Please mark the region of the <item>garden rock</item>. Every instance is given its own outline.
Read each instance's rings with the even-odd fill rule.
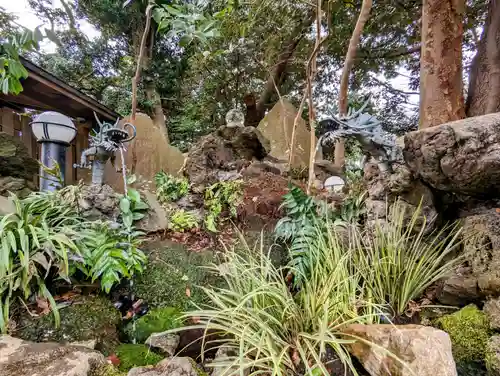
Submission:
[[[372,223],[376,220],[385,220],[387,213],[387,202],[392,203],[398,198],[407,209],[406,212],[409,219],[420,205],[422,218],[420,222],[425,224],[427,232],[430,232],[434,227],[438,214],[435,206],[433,193],[427,186],[413,176],[406,166],[402,165],[393,165],[393,172],[381,172],[376,164],[368,163],[364,169],[364,178],[368,193],[367,205],[368,219]]]
[[[453,360],[450,338],[445,332],[429,327],[414,325],[399,326],[391,325],[368,325],[354,324],[347,327],[345,333],[359,337],[376,345],[377,347],[368,345],[360,341],[348,346],[349,350],[361,363],[371,376],[408,376],[412,375],[425,376],[457,376],[455,361]],[[388,355],[388,352],[392,353],[401,361],[405,362],[406,367],[399,361]]]
[[[119,204],[119,196],[110,185],[92,185],[85,185],[81,187],[78,203],[79,206],[82,211],[82,216],[90,220],[107,220],[116,221],[120,213]]]
[[[486,365],[488,373],[488,376],[500,376],[500,336],[496,335],[491,337],[488,342],[486,353]]]
[[[500,298],[494,298],[496,299],[491,299],[486,302],[483,308],[483,312],[485,312],[488,318],[490,324],[490,328],[494,330],[499,330],[500,328]]]
[[[267,140],[265,140],[257,129],[252,127],[227,127],[223,126],[216,131],[208,135],[201,138],[196,144],[192,146],[188,154],[184,169],[185,174],[189,177],[193,192],[198,193],[202,193],[204,188],[221,180],[227,180],[239,178],[239,171],[250,164],[253,159],[261,160],[267,155],[269,148]]]
[[[486,115],[464,119],[408,133],[405,137],[404,159],[413,173],[435,189],[474,196],[485,197],[500,197],[500,113]]]
[[[25,145],[21,143],[18,139],[4,132],[0,132],[0,176],[9,176],[21,178],[32,181],[35,175],[38,173],[39,167],[37,160],[30,156]]]
[[[102,354],[82,346],[66,346],[55,343],[35,343],[4,335],[6,336],[0,336],[0,375],[5,376],[92,376],[96,375],[98,370],[106,364],[106,360]]]
[[[145,217],[138,221],[135,225],[138,229],[147,233],[162,231],[168,229],[169,223],[166,211],[162,205],[158,201],[155,195],[148,191],[142,191],[141,194],[143,196],[146,203],[149,207],[147,213],[145,213]]]
[[[444,280],[441,288],[437,296],[440,303],[453,306],[463,306],[478,301],[482,296],[478,286],[478,279],[472,275],[472,268],[468,267],[469,268],[460,267],[454,274],[445,280]]]
[[[16,208],[14,203],[11,198],[2,196],[0,196],[0,216],[6,215],[12,213],[16,212]]]
[[[275,158],[288,161],[291,147],[291,141],[296,116],[298,111],[291,102],[285,99],[281,99],[276,104],[262,120],[257,128],[270,142],[270,149],[269,154]],[[304,120],[299,116],[295,129],[294,148],[294,154],[292,160],[291,167],[296,168],[303,168],[308,166],[309,161],[311,144],[310,133]]]
[[[468,263],[472,268],[472,274],[477,280],[478,286],[481,292],[486,295],[494,295],[500,293],[500,234],[498,230],[500,227],[500,213],[497,213],[495,209],[491,209],[483,214],[473,215],[463,219],[463,235],[466,240],[464,244],[464,251],[466,255]]]
[[[0,196],[8,196],[10,193],[14,193],[17,197],[22,198],[27,197],[30,193],[36,189],[36,187],[32,181],[27,180],[23,178],[8,176],[0,176]]]
[[[154,367],[147,367],[133,368],[128,372],[128,376],[199,376],[203,375],[203,371],[191,358],[185,357],[176,357],[174,358],[168,358],[161,361]]]
[[[155,350],[165,356],[170,357],[174,356],[180,341],[180,337],[176,334],[163,332],[164,333],[154,333],[146,340],[145,344],[151,348]]]
[[[471,304],[452,314],[441,317],[435,322],[437,326],[449,334],[452,343],[453,353],[455,359],[457,363],[480,362],[484,360],[487,344],[491,331],[488,319],[485,313],[479,310],[475,305]]]

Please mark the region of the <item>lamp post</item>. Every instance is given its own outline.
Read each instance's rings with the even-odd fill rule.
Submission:
[[[33,133],[41,145],[41,153],[40,160],[42,164],[50,168],[54,166],[54,162],[58,163],[60,167],[63,180],[64,178],[66,155],[66,149],[74,138],[76,134],[76,127],[70,118],[62,114],[55,112],[49,111],[37,115],[31,123]],[[57,184],[53,183],[41,167],[40,172],[40,190],[45,191],[52,191],[58,188]]]

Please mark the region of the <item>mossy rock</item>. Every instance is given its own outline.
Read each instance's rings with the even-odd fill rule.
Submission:
[[[220,278],[205,268],[216,261],[214,253],[209,251],[197,252],[188,251],[183,245],[167,241],[163,241],[150,245],[149,260],[144,271],[134,282],[134,292],[136,297],[143,299],[153,308],[164,307],[174,307],[182,311],[191,308],[193,303],[198,304],[204,302],[205,294],[198,286],[218,285]]]
[[[121,371],[112,365],[111,364],[107,364],[101,367],[100,367],[95,371],[89,375],[87,376],[127,376],[127,373]]]
[[[97,339],[97,349],[107,355],[111,354],[116,346],[119,344],[117,327],[121,322],[120,313],[106,297],[85,297],[80,300],[76,301],[71,305],[59,310],[61,321],[60,326],[56,328],[53,315],[51,314],[40,317],[32,317],[27,314],[23,314],[18,323],[15,335],[22,339],[37,342],[47,342],[45,341],[66,343]]]
[[[500,335],[495,335],[490,338],[487,345],[485,361],[487,370],[488,370],[488,375],[492,376],[496,376],[500,375]]]
[[[449,334],[452,344],[452,349],[454,357],[457,363],[484,362],[487,345],[490,335],[490,327],[488,317],[474,305],[469,305],[457,312],[449,315],[443,316],[435,322],[440,328]]]
[[[155,353],[150,350],[147,346],[140,344],[122,344],[116,348],[116,355],[120,361],[120,363],[118,367],[120,371],[128,371],[132,368],[137,367],[141,367],[151,365],[156,365],[160,361],[164,359],[162,356]]]
[[[181,313],[176,307],[163,307],[151,310],[150,312],[136,320],[135,325],[135,331],[133,322],[128,323],[124,331],[132,342],[133,338],[138,343],[144,343],[149,336],[154,333],[159,333],[182,326]]]

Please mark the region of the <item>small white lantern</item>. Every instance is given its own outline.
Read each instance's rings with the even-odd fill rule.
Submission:
[[[45,141],[66,144],[70,144],[76,135],[76,127],[70,118],[57,112],[50,111],[39,114],[35,117],[31,124],[32,130],[34,135],[38,141],[43,142]]]
[[[325,180],[324,187],[329,190],[336,192],[340,192],[344,186],[345,184],[344,180],[341,178],[337,176],[331,176]]]

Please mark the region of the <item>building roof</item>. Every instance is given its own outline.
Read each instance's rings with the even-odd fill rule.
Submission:
[[[57,111],[74,118],[83,118],[92,121],[94,120],[94,111],[101,120],[114,121],[120,117],[119,114],[98,102],[94,99],[75,88],[67,84],[50,73],[26,59],[21,57],[21,62],[30,75],[22,83],[24,91],[17,95],[5,95],[0,93],[0,106],[5,106],[17,109],[27,108],[44,111],[50,110]]]

